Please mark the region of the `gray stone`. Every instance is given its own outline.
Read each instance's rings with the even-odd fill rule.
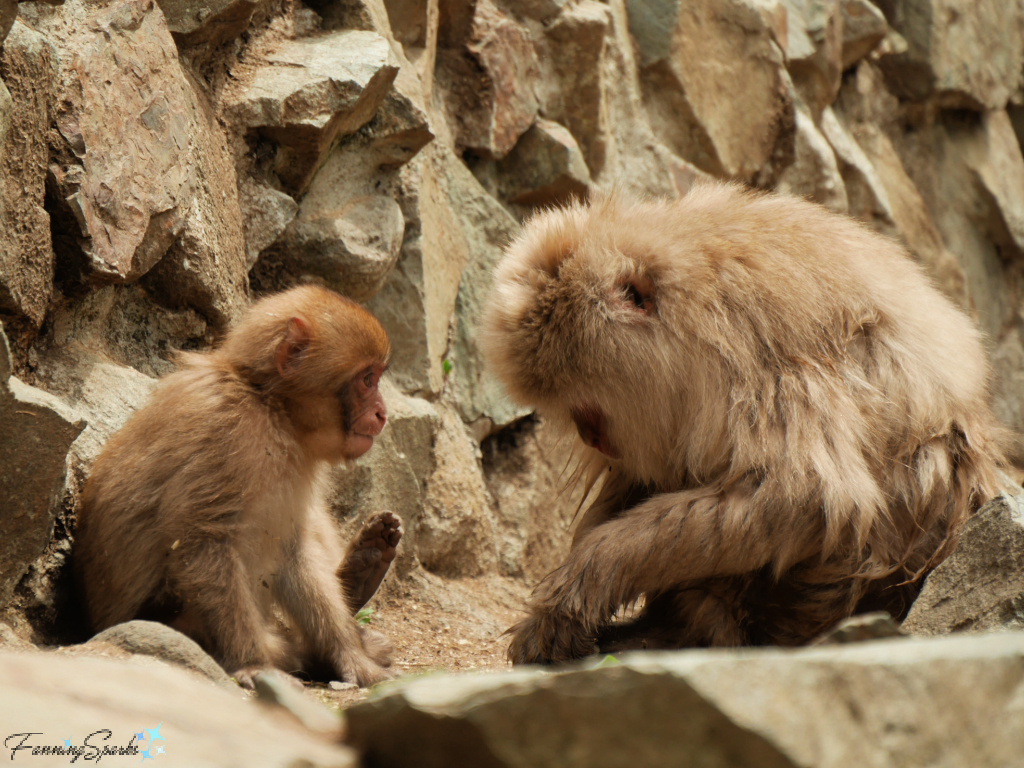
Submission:
[[[753,0],[701,0],[683,5],[674,0],[654,4],[645,0],[629,0],[630,19],[636,18],[635,4],[662,9],[657,19],[670,18],[668,27],[637,36],[634,32],[640,59],[644,101],[655,134],[678,155],[713,175],[752,179],[771,159],[779,141],[788,139],[794,119],[784,55],[776,40],[775,19]],[[730,82],[730,99],[721,99],[722,82]]]
[[[65,204],[62,225],[70,236],[76,236],[90,267],[101,281],[133,281],[152,269],[182,232],[195,197],[197,129],[193,119],[197,109],[193,90],[179,62],[177,50],[163,16],[150,0],[135,2],[120,0],[107,5],[81,7],[78,23],[52,36],[61,50],[59,108],[55,123],[63,142],[63,162],[50,166],[55,192]],[[110,88],[107,83],[134,84],[130,87]]]
[[[549,22],[564,9],[571,4],[571,0],[505,0],[503,5],[519,17],[531,19],[542,22]]]
[[[390,374],[382,380],[381,388],[389,413],[387,425],[369,452],[352,463],[332,468],[330,508],[349,534],[354,535],[368,513],[392,510],[401,517],[406,532],[393,567],[398,573],[406,573],[416,565],[416,531],[423,508],[428,479],[435,468],[436,458],[435,445],[439,422],[439,415],[434,405],[423,399],[403,395],[390,380]]]
[[[887,612],[874,612],[850,617],[844,620],[812,642],[811,645],[834,645],[854,643],[903,636],[900,626]]]
[[[1024,496],[1003,496],[986,504],[964,527],[956,550],[927,577],[923,588],[902,626],[903,630],[914,634],[933,635],[961,631],[977,631],[997,628],[1024,629]]]
[[[306,766],[310,768],[357,768],[357,757],[352,750],[300,728],[274,710],[246,700],[240,690],[227,691],[186,671],[153,661],[136,660],[128,661],[52,654],[0,652],[0,717],[8,734],[28,734],[15,740],[21,746],[63,748],[68,738],[83,757],[100,755],[89,748],[126,747],[142,729],[146,737],[133,753],[102,756],[103,764],[139,761],[147,749],[155,761],[168,757],[177,764],[203,767],[257,765],[267,768]],[[73,755],[47,760],[18,751],[18,759],[48,765],[68,764]],[[9,738],[6,750],[16,748]]]
[[[568,6],[546,28],[544,37],[538,43],[542,75],[538,84],[538,93],[544,117],[566,127],[581,148],[591,175],[595,177],[603,170],[607,157],[609,140],[608,87],[604,75],[609,57],[607,42],[611,24],[611,13],[607,5],[591,0],[582,0]]]
[[[575,140],[566,128],[551,121],[539,119],[520,138],[515,147],[498,165],[499,175],[499,188],[503,197],[513,203],[530,206],[550,206],[562,204],[574,199],[586,200],[592,181],[582,153]]]
[[[442,42],[437,53],[438,81],[443,90],[449,125],[453,128],[455,149],[460,152],[467,149],[486,157],[500,158],[505,156],[534,120],[538,107],[534,86],[539,70],[537,55],[527,32],[516,20],[500,11],[490,0],[477,0],[473,5],[473,16],[465,35],[451,34]]]
[[[259,4],[259,0],[157,0],[167,20],[168,27],[178,43],[184,47],[205,46],[212,48],[237,37],[248,27],[252,16]]]
[[[458,409],[467,424],[485,419],[489,422],[486,433],[491,425],[503,426],[526,414],[528,410],[511,403],[502,386],[484,365],[479,340],[480,323],[490,294],[492,271],[503,253],[504,247],[519,230],[518,223],[492,198],[484,192],[465,168],[453,167],[449,182],[449,193],[452,207],[472,257],[463,270],[455,304],[454,338],[449,357],[451,367],[450,384],[455,392]]]
[[[871,224],[881,231],[892,232],[895,225],[891,205],[886,191],[877,172],[863,150],[841,123],[830,107],[822,111],[820,130],[831,146],[846,188],[849,213]]]
[[[838,91],[843,68],[843,19],[840,9],[841,0],[783,0],[782,4],[787,10],[787,34],[785,42],[787,65],[798,92],[814,114],[819,114],[822,109],[833,101]]]
[[[846,70],[868,55],[885,38],[888,31],[888,25],[883,14],[876,5],[868,0],[841,0],[840,5],[842,16],[842,68]]]
[[[85,426],[77,413],[63,401],[12,376],[10,354],[6,338],[0,325],[0,509],[4,510],[0,518],[0,607],[6,607],[18,582],[35,559],[42,555],[51,538],[66,475],[68,450]]]
[[[192,639],[164,624],[152,621],[134,620],[110,627],[96,635],[81,647],[83,651],[94,652],[101,651],[106,647],[113,647],[132,655],[150,656],[191,670],[200,674],[223,687],[234,688],[234,684],[226,672]]]
[[[397,63],[387,40],[374,32],[347,30],[282,42],[253,71],[238,75],[238,83],[223,96],[223,107],[228,118],[244,129],[256,129],[278,147],[274,169],[287,191],[298,194],[304,191],[338,138],[353,133],[370,121],[390,91],[398,71]]]
[[[247,177],[243,177],[239,182],[238,196],[242,217],[246,249],[246,267],[251,269],[265,249],[276,241],[295,217],[300,207],[292,197],[276,189],[259,183]]]
[[[328,709],[318,700],[304,691],[301,684],[297,679],[288,676],[275,669],[258,672],[253,678],[257,700],[269,707],[275,707],[285,712],[306,729],[329,738],[338,738],[342,731],[342,721],[339,713]]]
[[[313,199],[307,196],[299,213],[276,243],[261,260],[262,269],[276,269],[279,273],[278,280],[300,281],[311,277],[358,302],[368,300],[380,290],[398,259],[404,232],[404,221],[400,207],[392,198],[380,195],[368,195],[345,200],[339,209],[328,209],[313,204]]]
[[[210,105],[206,104],[197,87],[190,116],[194,140],[192,149],[193,161],[203,171],[195,178],[193,202],[184,220],[181,233],[161,260],[145,277],[145,285],[164,305],[193,308],[206,317],[215,328],[224,329],[243,312],[248,304],[248,264],[235,169],[222,130]]]
[[[704,768],[837,768],[898,765],[910,768],[996,768],[1019,764],[1024,744],[1024,730],[1019,727],[1020,690],[1024,689],[1024,633],[1004,633],[978,637],[878,641],[795,651],[774,649],[731,651],[651,652],[624,655],[619,662],[574,667],[560,673],[523,669],[503,674],[435,675],[399,685],[383,695],[348,709],[349,740],[370,764],[427,768],[449,765],[547,767],[650,765],[697,766]]]
[[[902,98],[917,100],[929,99],[945,107],[983,110],[1004,108],[1011,97],[1019,91],[1024,77],[1024,5],[1018,0],[907,0],[903,2],[885,2],[882,9],[890,11],[889,20],[893,27],[906,40],[907,50],[883,56],[880,62],[891,88]]]
[[[778,191],[814,200],[837,212],[846,213],[848,209],[846,188],[833,151],[827,140],[818,129],[809,113],[803,108],[798,107],[796,113],[796,127],[793,163],[784,169],[777,180],[776,187]]]
[[[42,322],[53,292],[54,260],[50,229],[50,216],[44,208],[46,173],[49,156],[47,131],[52,115],[57,56],[55,48],[41,35],[17,21],[0,50],[0,73],[5,84],[0,83],[0,167],[0,310],[25,317],[37,326]]]

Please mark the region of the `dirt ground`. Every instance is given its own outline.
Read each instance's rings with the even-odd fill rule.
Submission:
[[[398,680],[406,676],[440,672],[506,671],[511,668],[505,657],[509,639],[504,632],[522,616],[529,589],[521,580],[492,576],[469,579],[442,579],[422,571],[393,585],[371,601],[370,627],[386,635],[395,647],[392,670]],[[367,697],[369,689],[333,690],[328,684],[315,683],[308,685],[309,690],[331,706],[345,708]]]

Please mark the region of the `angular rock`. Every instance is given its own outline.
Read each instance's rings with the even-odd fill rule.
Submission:
[[[250,270],[265,249],[273,244],[296,216],[299,206],[292,197],[271,187],[259,183],[247,177],[243,177],[239,183],[238,193],[244,231],[246,254],[246,266]]]
[[[64,485],[69,447],[86,426],[77,413],[62,400],[12,377],[10,354],[6,338],[0,325],[0,509],[4,510],[0,518],[0,608],[7,605],[17,584],[32,562],[43,553],[51,537]]]
[[[287,282],[313,278],[358,302],[366,301],[380,290],[398,259],[402,243],[405,224],[400,207],[392,198],[381,195],[359,196],[346,201],[336,210],[307,207],[308,196],[299,213],[276,243],[261,259],[261,269],[277,271],[276,280]]]
[[[259,5],[259,0],[157,0],[166,18],[168,27],[178,43],[184,47],[207,46],[212,48],[237,37],[247,28],[254,12]]]
[[[830,104],[838,93],[843,66],[843,18],[840,8],[841,0],[782,0],[787,12],[787,35],[785,40],[788,68],[798,91],[806,104],[811,108],[812,114],[820,114],[821,109]]]
[[[981,120],[981,137],[963,156],[976,181],[980,196],[986,203],[986,227],[999,248],[1003,259],[1014,260],[1024,255],[1024,158],[1010,119],[1004,110],[983,113]]]
[[[541,22],[549,22],[564,9],[571,4],[571,0],[505,0],[503,5],[519,17],[532,19]]]
[[[595,177],[603,170],[607,155],[610,129],[607,111],[607,84],[603,75],[608,55],[606,40],[611,24],[611,15],[607,5],[590,0],[568,5],[547,27],[544,38],[539,42],[542,73],[538,86],[538,93],[545,118],[559,123],[568,129],[582,150],[591,175]]]
[[[359,133],[366,143],[368,151],[372,153],[380,165],[392,167],[406,163],[434,138],[427,116],[422,106],[424,97],[420,83],[409,71],[410,67],[404,67],[396,79],[393,87],[372,119]]]
[[[353,133],[370,121],[390,91],[398,71],[397,63],[386,39],[370,31],[346,30],[282,42],[254,71],[238,74],[239,85],[223,96],[223,107],[229,119],[245,129],[255,130],[278,145],[274,169],[288,193],[303,193],[338,137]]]
[[[682,4],[677,0],[654,3],[650,0],[629,0],[626,5],[641,67],[644,101],[655,133],[676,153],[710,174],[751,180],[769,161],[780,138],[786,139],[794,120],[783,53],[778,46],[772,24],[755,0],[703,0]],[[658,8],[657,23],[639,25],[640,9]],[[722,85],[730,83],[730,98],[722,99]]]
[[[776,187],[778,191],[814,200],[837,212],[846,213],[848,209],[846,188],[833,151],[827,140],[818,129],[809,113],[803,107],[796,110],[794,162],[782,171],[777,180]]]
[[[845,185],[850,215],[860,218],[883,232],[893,232],[895,224],[888,195],[875,169],[862,149],[840,122],[831,108],[824,108],[821,118],[820,129],[832,148]]]
[[[52,114],[58,52],[44,37],[18,21],[13,27],[0,52],[0,162],[0,311],[25,316],[36,326],[42,322],[53,292],[54,260],[50,229],[50,217],[44,208],[46,169],[49,156],[47,133]]]
[[[472,255],[471,241],[477,233],[465,230],[459,217],[461,205],[476,205],[475,200],[486,198],[490,205],[501,207],[481,187],[459,158],[442,144],[435,142],[400,171],[399,201],[406,223],[405,236],[399,260],[381,291],[368,305],[390,334],[393,348],[391,370],[394,381],[404,391],[411,393],[434,393],[440,391],[443,382],[442,359],[449,346],[449,328],[463,270]],[[473,190],[470,201],[464,200],[463,185]]]
[[[964,527],[956,550],[927,577],[923,588],[902,625],[903,630],[912,634],[933,635],[962,631],[979,631],[999,628],[1024,630],[1024,496],[1002,496],[985,505]]]
[[[840,5],[842,17],[842,69],[846,70],[869,54],[885,37],[889,30],[885,17],[876,5],[869,0],[841,0]]]
[[[208,318],[215,327],[223,329],[239,316],[248,304],[248,263],[235,169],[226,144],[226,139],[210,106],[198,94],[202,92],[196,86],[191,123],[195,141],[193,148],[194,161],[203,172],[195,180],[193,203],[186,216],[181,234],[158,264],[145,276],[145,286],[166,305],[193,308]]]
[[[431,573],[450,578],[478,576],[494,570],[497,563],[497,541],[494,515],[480,513],[489,508],[488,492],[479,469],[478,459],[479,449],[459,414],[449,406],[439,408],[439,425],[435,444],[436,465],[427,482],[423,506],[413,530],[413,543],[418,561]]]
[[[520,138],[515,147],[498,165],[500,191],[503,197],[513,203],[530,206],[551,206],[563,204],[573,199],[586,200],[592,182],[584,157],[575,140],[566,128],[552,121],[539,119]]]
[[[882,56],[880,64],[893,91],[902,98],[913,100],[932,100],[943,107],[982,110],[1004,108],[1009,100],[1020,88],[1024,79],[1024,5],[1013,0],[907,0],[903,2],[886,2],[882,8],[889,11],[888,21],[907,43],[906,51]]]
[[[226,672],[194,641],[180,632],[162,623],[152,621],[134,620],[110,627],[96,635],[79,648],[83,651],[96,653],[108,648],[115,648],[131,655],[150,656],[191,670],[229,689],[236,688]]]
[[[561,673],[524,669],[502,674],[435,675],[399,685],[388,693],[348,709],[349,739],[368,764],[428,768],[453,765],[575,768],[632,765],[705,766],[711,768],[845,768],[849,766],[972,766],[988,768],[1015,764],[1024,748],[1024,730],[1019,728],[1019,696],[1024,684],[1024,633],[1003,633],[977,637],[882,641],[800,650],[705,651],[625,654],[620,662],[573,668]]]
[[[146,755],[158,762],[167,757],[185,766],[212,766],[257,765],[271,768],[301,765],[313,768],[357,768],[357,758],[353,751],[301,728],[254,702],[246,701],[239,691],[229,692],[188,672],[161,664],[37,653],[0,653],[0,716],[8,734],[20,734],[6,749],[14,749],[17,745],[63,749],[67,738],[83,757],[96,754],[89,747],[126,747],[131,743],[137,748],[127,754],[103,756],[103,764],[144,760]],[[39,759],[26,751],[16,753],[20,760],[48,765],[67,764],[74,755]],[[140,743],[132,738],[142,729],[145,737]]]
[[[278,708],[292,717],[307,730],[329,738],[337,739],[341,735],[342,723],[340,713],[330,710],[314,697],[304,691],[294,678],[290,679],[278,670],[271,669],[257,673],[254,677],[255,690],[258,701],[271,708]]]
[[[484,365],[479,343],[479,329],[485,306],[490,294],[492,272],[506,245],[518,231],[519,225],[495,200],[484,192],[464,167],[452,166],[449,177],[449,198],[471,257],[462,273],[455,304],[454,337],[448,358],[451,365],[449,383],[454,391],[459,412],[468,424],[484,419],[483,434],[488,433],[493,425],[502,426],[524,416],[529,411],[511,403],[502,386]]]
[[[439,420],[437,409],[426,400],[402,395],[390,380],[390,374],[382,381],[381,390],[388,408],[388,424],[376,441],[373,449],[349,465],[336,467],[331,470],[331,510],[352,536],[368,514],[388,510],[394,511],[402,517],[406,535],[399,549],[395,566],[403,574],[416,565],[415,533],[423,508],[427,481],[435,466],[435,443]]]
[[[516,21],[502,12],[489,0],[477,0],[473,5],[473,15],[464,36],[452,29],[441,42],[437,55],[439,84],[443,90],[449,123],[452,127],[456,151],[470,150],[485,157],[501,158],[507,154],[534,120],[539,105],[533,87],[539,71],[538,59],[527,31]],[[442,13],[441,24],[458,28],[464,25],[447,20]]]
[[[904,635],[899,626],[889,613],[883,611],[852,616],[842,621],[830,630],[812,641],[811,645],[834,645],[854,643],[889,638],[899,637]]]
[[[178,60],[177,50],[162,15],[151,0],[118,0],[108,5],[86,6],[83,20],[52,38],[60,46],[60,94],[56,125],[65,143],[64,156],[69,160],[50,166],[54,194],[67,205],[64,224],[77,239],[90,267],[102,281],[132,281],[143,275],[158,262],[181,233],[195,197],[195,155],[192,148],[198,139],[193,121],[195,97]]]
[[[429,18],[431,2],[427,0],[384,0],[393,35],[397,41],[407,48],[424,48],[427,44],[427,37],[430,24]]]

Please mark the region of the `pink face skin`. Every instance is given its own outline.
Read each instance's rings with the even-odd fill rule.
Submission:
[[[607,433],[607,424],[602,410],[597,405],[590,405],[572,409],[571,416],[584,443],[612,459],[617,459],[622,456],[612,444]]]
[[[342,417],[342,425],[345,435],[343,453],[345,459],[355,459],[362,455],[372,447],[374,438],[381,433],[387,421],[387,410],[378,387],[385,366],[378,364],[367,367],[357,374],[339,395]]]

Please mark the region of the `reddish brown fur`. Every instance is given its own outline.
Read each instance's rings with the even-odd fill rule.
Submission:
[[[860,607],[885,606],[898,615],[905,610],[919,580],[950,552],[964,518],[998,491],[1003,438],[987,404],[989,370],[979,333],[965,316],[941,295],[898,245],[843,216],[797,199],[749,193],[734,185],[709,183],[676,202],[630,202],[616,197],[535,216],[499,265],[485,333],[491,364],[515,398],[585,438],[583,461],[592,481],[603,475],[603,487],[578,527],[568,561],[539,584],[525,620],[515,627],[509,656],[517,663],[576,658],[596,648],[804,642]],[[645,596],[646,608],[634,625],[610,627],[615,611]]]
[[[356,304],[325,289],[306,286],[260,300],[214,352],[184,355],[180,369],[163,380],[149,403],[107,442],[86,487],[75,540],[75,560],[91,621],[97,630],[137,617],[161,619],[191,635],[244,684],[255,669],[273,665],[291,672],[308,660],[329,664],[343,679],[365,685],[384,678],[389,649],[355,627],[337,573],[345,555],[323,500],[322,477],[326,464],[352,459],[368,449],[386,418],[377,383],[390,351],[387,335],[372,315]],[[366,541],[386,537],[392,558],[400,531],[396,517],[388,515],[352,546],[365,558]],[[273,606],[284,610],[293,627],[281,633]]]

